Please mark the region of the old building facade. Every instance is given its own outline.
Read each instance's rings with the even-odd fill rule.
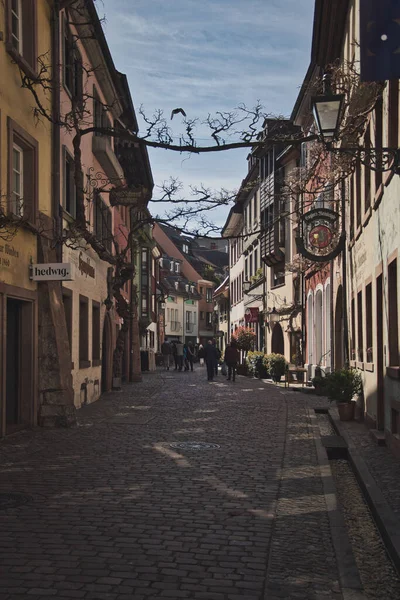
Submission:
[[[31,265],[42,261],[41,256],[52,233],[52,219],[53,213],[51,164],[53,131],[50,123],[42,119],[38,124],[33,116],[34,98],[30,91],[22,88],[22,76],[34,78],[38,71],[38,57],[52,50],[52,4],[44,0],[19,3],[3,2],[0,7],[0,29],[3,34],[0,44],[0,70],[2,74],[2,91],[0,98],[0,437],[19,428],[35,425],[40,401],[38,390],[42,382],[43,364],[38,361],[39,315],[51,291],[52,283],[42,283],[32,280]],[[45,108],[51,110],[52,95],[39,88],[38,95]],[[36,231],[42,233],[42,242],[37,238]]]

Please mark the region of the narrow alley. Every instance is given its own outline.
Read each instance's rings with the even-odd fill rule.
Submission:
[[[241,377],[233,384],[220,375],[212,382],[206,382],[205,370],[198,366],[194,373],[160,371],[144,378],[143,384],[126,386],[120,394],[106,395],[100,401],[79,411],[79,427],[66,430],[38,430],[21,433],[7,439],[0,447],[2,493],[10,493],[10,507],[0,512],[0,600],[39,599],[48,597],[120,600],[163,598],[192,598],[196,600],[273,600],[278,598],[341,599],[342,594],[314,437],[315,432],[309,407],[324,403],[322,398],[288,391],[265,382]],[[13,508],[14,495],[18,492],[20,505]]]

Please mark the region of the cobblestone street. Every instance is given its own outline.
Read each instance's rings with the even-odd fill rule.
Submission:
[[[338,573],[308,407],[317,405],[321,399],[283,390],[273,385],[241,377],[233,384],[220,375],[212,382],[206,382],[205,369],[196,365],[196,372],[159,372],[146,375],[142,384],[126,386],[122,392],[111,394],[78,412],[79,427],[68,430],[38,430],[15,435],[0,446],[1,470],[1,492],[22,492],[30,497],[24,505],[0,511],[0,600],[39,599],[53,596],[66,599],[135,600],[158,598],[189,598],[200,600],[342,599]],[[184,449],[170,445],[186,441],[206,442],[219,445],[208,449]]]

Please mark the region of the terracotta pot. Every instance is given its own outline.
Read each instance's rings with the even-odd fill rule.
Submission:
[[[342,402],[337,404],[339,415],[341,421],[350,421],[354,419],[354,417],[355,403],[353,402],[348,403]]]

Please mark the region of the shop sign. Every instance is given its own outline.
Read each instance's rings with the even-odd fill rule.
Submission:
[[[344,246],[344,236],[340,230],[340,215],[336,212],[327,208],[318,208],[309,211],[302,215],[300,222],[300,236],[296,240],[300,253],[307,258],[316,262],[323,262],[331,260],[337,256],[342,250]]]
[[[70,263],[42,263],[40,264],[34,264],[30,266],[31,272],[30,279],[37,281],[48,281],[55,280],[70,281],[74,279],[73,272],[73,265]]]
[[[259,321],[259,309],[260,308],[257,307],[253,308],[247,308],[245,312],[245,318],[246,324],[251,323],[258,323]]]
[[[90,262],[90,258],[85,256],[82,252],[80,252],[78,262],[78,268],[82,275],[88,276],[94,279],[95,279],[95,268]]]

